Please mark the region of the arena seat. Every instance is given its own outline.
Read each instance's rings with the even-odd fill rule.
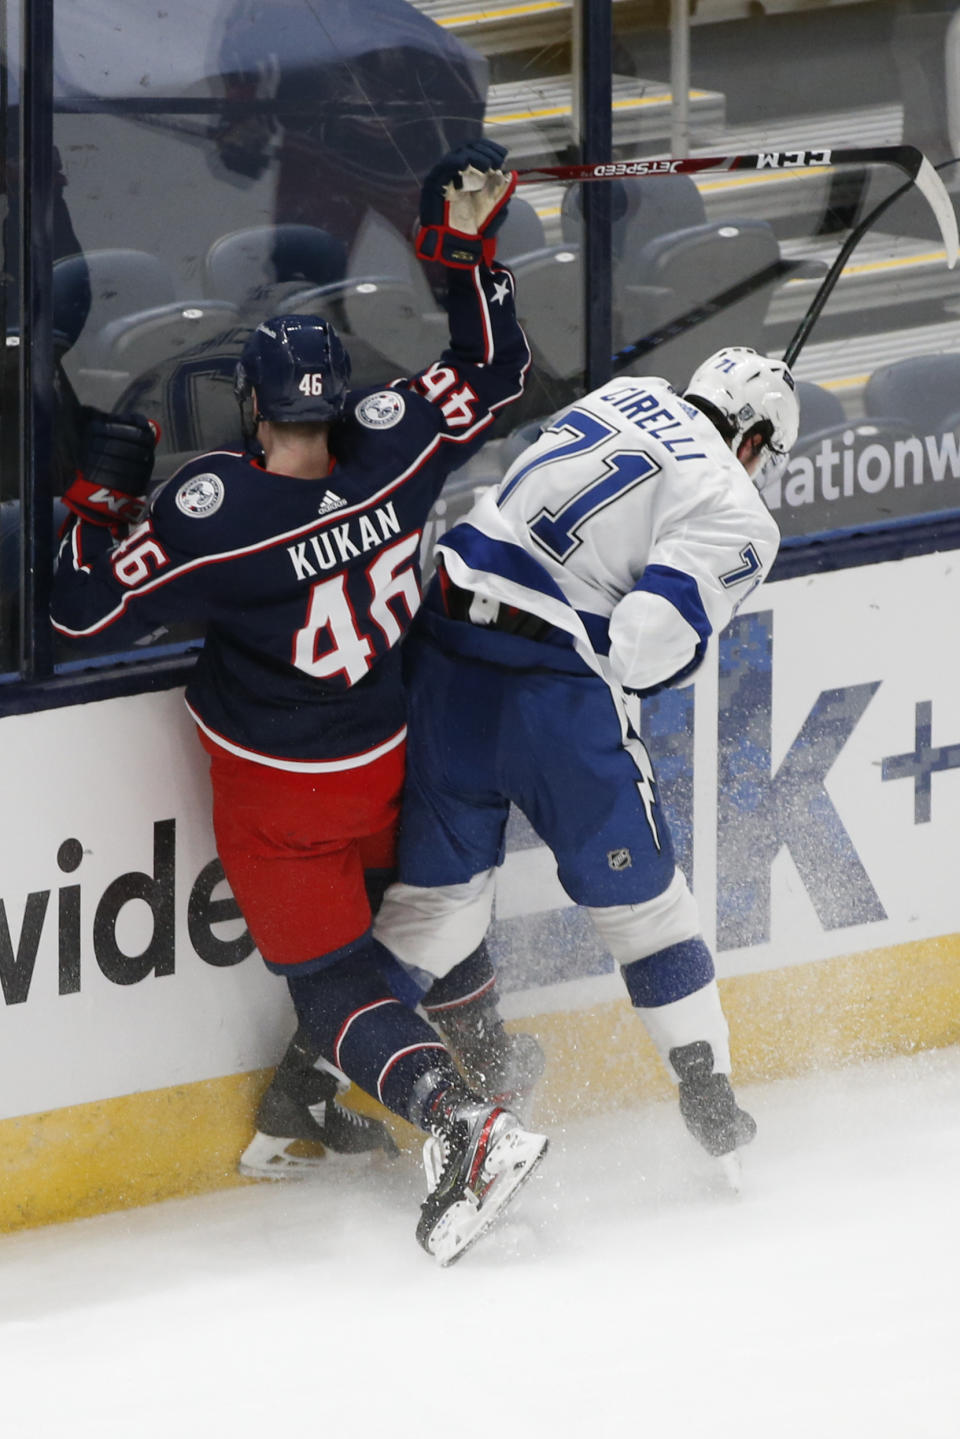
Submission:
[[[299,288],[288,296],[286,308],[308,314],[321,314],[330,319],[341,333],[351,358],[354,386],[385,379],[385,368],[394,367],[392,375],[411,374],[437,358],[447,343],[448,320],[431,289],[423,267],[416,258],[408,238],[383,216],[372,209],[367,212],[351,245],[344,275],[328,283]]]
[[[581,254],[579,245],[560,244],[533,251],[511,260],[510,265],[517,282],[517,312],[530,344],[535,364],[552,377],[569,380],[583,369],[583,287]]]
[[[89,308],[84,325],[76,339],[71,362],[79,367],[95,367],[103,364],[105,359],[103,332],[107,326],[137,313],[174,302],[176,291],[172,275],[163,261],[149,252],[131,249],[93,249],[57,260],[53,267],[54,314],[72,309],[76,295],[89,288]]]
[[[289,308],[288,296],[309,284],[315,286],[334,282],[342,278],[346,270],[346,249],[342,242],[318,227],[300,224],[281,224],[251,227],[220,236],[209,248],[204,262],[205,290],[210,297],[230,302],[255,322]]]
[[[798,443],[816,432],[842,425],[846,419],[843,404],[836,395],[812,381],[797,381],[797,392],[800,414]]]
[[[237,309],[227,302],[202,298],[177,299],[174,279],[164,263],[150,252],[128,249],[104,249],[65,258],[55,263],[53,281],[56,313],[70,306],[72,294],[81,290],[89,275],[90,310],[81,331],[64,355],[63,364],[81,400],[110,411],[118,395],[138,375],[169,358],[174,357],[237,324]]]
[[[791,453],[791,459],[817,453],[825,440],[843,440],[847,437],[852,437],[850,443],[855,450],[869,444],[883,444],[911,438],[914,432],[910,424],[894,416],[886,417],[866,418],[855,421],[844,419],[801,434]]]
[[[242,443],[239,411],[233,390],[234,373],[250,327],[242,324],[223,331],[180,352],[164,354],[154,366],[131,378],[115,399],[116,412],[137,411],[158,422],[161,436],[156,451],[155,480],[164,479],[191,456],[213,449],[238,449]]]
[[[173,359],[225,332],[233,330],[240,322],[239,311],[227,301],[201,300],[174,303],[121,318],[104,327],[100,338],[103,348],[106,367],[133,377],[169,359]]]
[[[763,327],[776,277],[773,268],[780,260],[780,247],[772,228],[764,221],[746,220],[735,222],[709,222],[655,237],[634,254],[627,253],[614,274],[614,305],[624,332],[616,344],[633,344],[752,276],[770,276],[753,290],[674,338],[667,339],[629,367],[635,372],[658,373],[681,386],[705,356],[726,345],[744,344],[763,349]]]
[[[531,202],[515,193],[509,202],[506,218],[497,234],[497,258],[509,264],[514,257],[545,248],[547,243],[543,223]]]
[[[819,472],[818,459],[824,454],[833,454],[834,498],[828,501],[819,493],[813,502],[800,505],[785,503],[773,511],[784,537],[866,525],[885,524],[904,516],[945,508],[943,488],[933,485],[899,484],[894,477],[900,453],[912,454],[919,444],[910,425],[893,417],[886,418],[846,420],[801,435],[792,451],[783,485],[785,501],[798,484],[813,485],[819,492],[819,481],[811,477]],[[863,464],[872,482],[869,489],[853,478]],[[909,474],[913,461],[904,459]]]
[[[706,223],[707,216],[703,199],[693,177],[686,175],[666,175],[641,179],[630,177],[610,183],[612,211],[612,249],[615,260],[620,260],[638,251],[658,236]],[[561,203],[561,230],[564,239],[571,243],[580,243],[582,236],[582,185],[570,185]]]
[[[934,433],[960,410],[960,352],[947,352],[912,356],[881,367],[870,375],[864,390],[864,409],[867,416],[894,415],[902,417],[915,427],[914,433]]]

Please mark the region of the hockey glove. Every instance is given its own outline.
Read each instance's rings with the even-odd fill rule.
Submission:
[[[416,254],[422,259],[438,261],[449,268],[471,269],[480,263],[490,264],[495,256],[496,234],[506,217],[508,201],[517,183],[517,174],[501,170],[507,149],[492,141],[480,139],[449,153],[427,175],[421,191],[420,224],[415,243]]]
[[[90,410],[85,428],[83,459],[75,478],[63,496],[64,504],[83,519],[111,529],[139,523],[146,510],[145,496],[152,476],[155,446],[159,437],[159,427],[139,414],[113,415]]]

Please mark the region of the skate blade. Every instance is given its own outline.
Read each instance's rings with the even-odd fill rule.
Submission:
[[[332,1167],[337,1170],[362,1167],[374,1161],[374,1156],[391,1157],[390,1152],[381,1147],[350,1153],[340,1153],[328,1148],[314,1155],[301,1155],[289,1153],[288,1146],[298,1144],[299,1140],[273,1137],[258,1132],[239,1158],[237,1169],[243,1177],[254,1179],[285,1180],[304,1180],[329,1171]]]
[[[439,1140],[431,1135],[426,1140],[423,1147],[422,1158],[427,1186],[427,1192],[431,1193],[438,1186],[442,1174],[443,1162],[443,1150]]]
[[[738,1196],[742,1191],[742,1162],[740,1154],[736,1149],[724,1155],[718,1157],[718,1163],[720,1170],[732,1192]]]
[[[442,1217],[430,1235],[427,1248],[441,1267],[448,1267],[461,1258],[499,1219],[507,1206],[534,1172],[548,1149],[549,1142],[546,1136],[522,1131],[513,1131],[504,1136],[488,1157],[487,1169],[496,1171],[480,1205],[472,1195],[451,1206]]]

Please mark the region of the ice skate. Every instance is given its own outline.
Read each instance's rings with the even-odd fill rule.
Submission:
[[[732,1188],[740,1191],[740,1160],[737,1151],[754,1138],[757,1126],[752,1117],[738,1106],[728,1075],[713,1072],[713,1050],[707,1041],[699,1041],[670,1050],[669,1059],[679,1080],[679,1101],[680,1111],[688,1130],[709,1154],[720,1161],[720,1166]]]
[[[349,1079],[313,1052],[304,1036],[298,1033],[287,1051],[259,1105],[256,1117],[257,1132],[238,1162],[239,1173],[249,1178],[298,1179],[318,1173],[334,1159],[348,1157],[358,1158],[378,1151],[394,1157],[399,1151],[385,1125],[336,1102],[349,1087]],[[308,1152],[295,1152],[306,1143]]]
[[[494,1004],[471,1003],[430,1016],[436,1022],[453,1053],[467,1083],[488,1101],[501,1104],[522,1117],[528,1115],[534,1089],[545,1069],[545,1055],[533,1034],[508,1032]]]
[[[524,1130],[514,1114],[453,1085],[440,1099],[438,1115],[431,1123],[431,1133],[424,1145],[423,1158],[428,1188],[417,1230],[418,1243],[444,1268],[460,1258],[488,1230],[533,1171],[549,1147],[546,1136]]]

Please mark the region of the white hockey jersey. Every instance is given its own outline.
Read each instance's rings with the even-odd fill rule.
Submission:
[[[753,483],[711,422],[658,377],[620,377],[592,392],[560,414],[538,440],[517,459],[498,487],[484,491],[464,520],[442,537],[437,551],[452,582],[481,596],[470,612],[475,623],[497,614],[496,601],[538,616],[571,635],[575,648],[593,669],[619,685],[643,692],[686,678],[700,664],[710,634],[719,631],[768,572],[778,550],[779,530]]]

